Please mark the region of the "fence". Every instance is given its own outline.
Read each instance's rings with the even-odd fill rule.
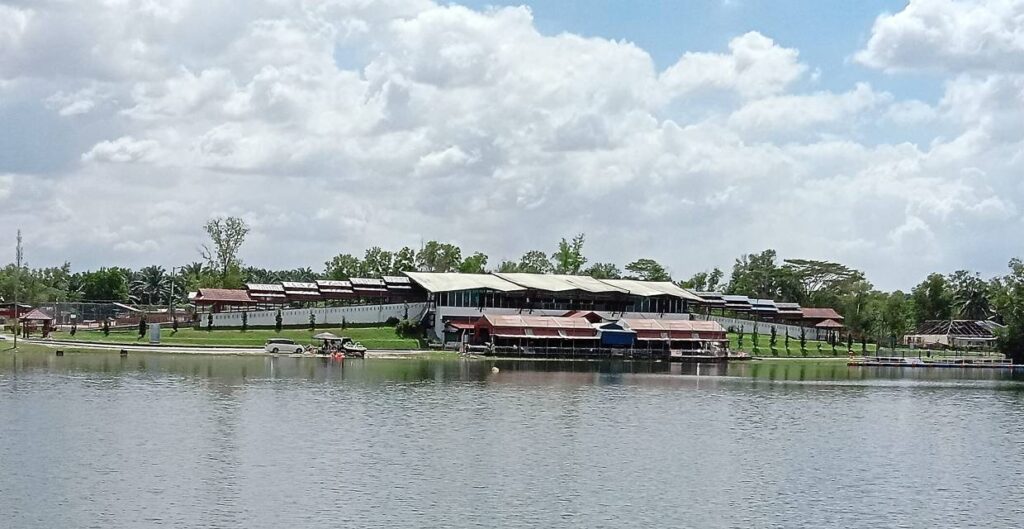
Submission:
[[[716,321],[728,330],[737,332],[741,329],[748,334],[752,334],[756,324],[758,333],[767,335],[774,326],[778,336],[783,337],[787,335],[791,338],[799,338],[803,328],[807,339],[816,339],[817,335],[817,329],[810,327],[805,327],[767,322],[763,322],[710,315],[694,314],[694,319],[701,319],[705,320]]]
[[[393,304],[293,309],[284,309],[280,310],[283,326],[308,325],[311,313],[314,317],[317,325],[340,325],[343,320],[348,324],[384,323],[391,318],[403,319],[407,318],[418,322],[423,318],[427,307],[426,303]],[[277,309],[245,312],[248,327],[267,327],[276,325]],[[212,328],[238,328],[242,326],[242,312],[227,312],[225,313],[212,313]],[[210,314],[199,314],[198,326],[206,328],[209,323]]]

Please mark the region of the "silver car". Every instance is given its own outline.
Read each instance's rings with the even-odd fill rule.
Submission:
[[[265,345],[265,351],[274,354],[285,352],[290,353],[304,353],[304,348],[293,340],[280,338],[276,338],[274,339],[268,339]]]

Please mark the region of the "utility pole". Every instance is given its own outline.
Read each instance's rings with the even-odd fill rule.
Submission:
[[[175,273],[176,267],[172,266],[171,271],[171,276],[170,297],[169,301],[170,309],[170,313],[173,321],[176,319],[175,312],[174,289],[175,285]]]
[[[17,232],[16,257],[16,278],[15,282],[13,308],[12,310],[14,317],[14,348],[17,349],[17,343],[20,326],[18,298],[21,282],[21,270],[23,257],[22,238],[20,228]]]

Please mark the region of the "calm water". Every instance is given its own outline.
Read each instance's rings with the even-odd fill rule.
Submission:
[[[55,356],[0,353],[0,527],[227,527],[232,528],[347,527],[1022,527],[1024,516],[1024,379],[997,372],[911,371],[848,368],[844,365],[768,364],[694,367],[660,363],[496,362],[501,372],[491,374],[492,361],[370,360],[331,364],[319,360],[133,354],[127,359],[101,353]]]

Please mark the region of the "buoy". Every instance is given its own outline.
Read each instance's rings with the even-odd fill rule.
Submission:
[[[121,349],[120,352],[120,356],[123,357],[127,357],[128,355],[128,351],[125,349]]]
[[[492,366],[491,368],[491,372],[495,374],[499,373],[499,368],[495,366]]]
[[[56,356],[60,356],[60,357],[64,356],[64,351],[62,350],[57,350],[56,352]]]

